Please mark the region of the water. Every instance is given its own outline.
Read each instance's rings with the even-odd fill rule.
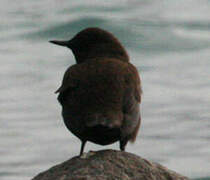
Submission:
[[[68,132],[64,125],[60,114],[61,108],[57,102],[54,92],[59,86],[64,72],[69,65],[75,62],[72,54],[69,50],[49,44],[47,40],[58,39],[70,39],[75,33],[89,26],[97,26],[111,31],[120,39],[127,49],[130,55],[132,63],[136,65],[140,72],[143,84],[142,125],[137,141],[134,145],[129,144],[126,150],[143,157],[160,163],[184,175],[194,178],[206,179],[210,178],[210,91],[210,69],[210,1],[206,0],[197,1],[193,0],[161,1],[144,0],[86,1],[40,0],[34,1],[2,0],[0,8],[1,21],[0,32],[0,56],[1,62],[0,71],[1,83],[0,108],[0,180],[23,180],[30,179],[38,173],[74,156],[79,154],[80,141]],[[118,149],[118,144],[104,147],[88,143],[85,151],[109,148]]]

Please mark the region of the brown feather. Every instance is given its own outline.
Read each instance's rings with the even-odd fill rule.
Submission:
[[[82,141],[81,154],[83,151],[85,142],[88,141],[103,145],[110,144],[117,141],[120,141],[120,149],[124,150],[126,145],[129,140],[133,142],[135,141],[141,121],[140,110],[139,106],[141,101],[141,81],[137,69],[129,62],[129,58],[126,51],[119,41],[110,33],[104,30],[97,28],[89,28],[79,32],[71,41],[51,41],[52,43],[64,46],[64,45],[71,49],[75,57],[77,64],[70,66],[66,71],[61,85],[55,93],[59,93],[58,100],[62,106],[62,113],[65,124],[70,131]]]

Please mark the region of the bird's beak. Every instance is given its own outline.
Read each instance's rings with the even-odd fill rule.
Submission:
[[[53,41],[48,41],[51,43],[62,46],[69,47],[70,44],[69,41],[63,41],[51,40]]]

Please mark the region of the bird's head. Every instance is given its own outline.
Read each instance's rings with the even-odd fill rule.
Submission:
[[[54,40],[49,42],[56,44],[57,45],[58,45],[67,47],[71,49],[74,55],[77,62],[77,63],[81,63],[91,59],[113,58],[116,58],[123,61],[128,62],[129,58],[126,51],[117,38],[112,35],[111,33],[106,31],[99,28],[88,28],[83,30],[74,36],[71,40],[65,41],[60,41]]]

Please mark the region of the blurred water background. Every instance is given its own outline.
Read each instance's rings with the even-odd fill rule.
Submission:
[[[197,179],[210,179],[210,48],[210,0],[180,0],[172,1],[136,0],[94,1],[88,0],[84,1],[44,0],[29,1],[25,0],[1,0],[0,13],[0,63],[1,90],[0,97],[0,180],[25,180],[30,179],[41,171],[79,154],[80,141],[65,128],[60,114],[61,108],[57,101],[54,92],[60,85],[64,72],[68,66],[75,63],[72,53],[67,49],[50,44],[47,40],[58,39],[69,39],[78,32],[87,27],[94,26],[103,28],[115,34],[128,50],[132,63],[137,66],[141,75],[144,94],[141,108],[142,114],[142,126],[135,145],[127,145],[127,151],[134,153],[150,160],[158,162],[182,174]],[[108,148],[118,149],[118,143],[104,147],[88,143],[84,151]]]

